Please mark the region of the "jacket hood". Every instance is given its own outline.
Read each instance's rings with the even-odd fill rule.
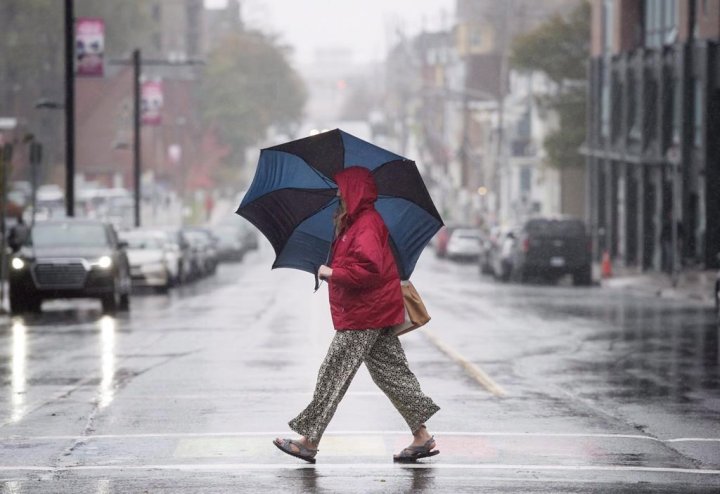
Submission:
[[[355,220],[360,213],[368,209],[371,209],[378,196],[376,183],[370,171],[366,168],[358,166],[353,166],[345,169],[339,172],[335,175],[335,182],[337,183],[340,194],[346,204],[348,220],[351,222]]]

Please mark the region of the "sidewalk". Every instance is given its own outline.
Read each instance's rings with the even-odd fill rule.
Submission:
[[[655,272],[649,273],[639,272],[635,269],[613,268],[613,277],[601,279],[600,283],[602,287],[614,289],[632,290],[665,298],[688,299],[699,301],[705,304],[714,305],[714,287],[717,274],[717,270],[686,269],[679,274],[677,286],[673,287],[671,278],[668,274]],[[595,273],[600,273],[599,266],[596,266]]]

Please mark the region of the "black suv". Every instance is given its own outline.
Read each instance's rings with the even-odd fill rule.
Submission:
[[[98,221],[77,219],[64,219],[38,222],[32,227],[29,237],[22,245],[10,245],[15,251],[10,260],[9,292],[11,313],[40,312],[42,300],[61,298],[100,298],[104,312],[129,309],[129,297],[131,286],[129,266],[124,243],[120,242],[114,229],[110,224]]]
[[[519,233],[514,248],[512,270],[512,277],[519,281],[524,281],[533,276],[540,277],[555,281],[565,274],[572,274],[574,285],[585,286],[592,284],[592,275],[590,242],[585,229],[584,223],[579,219],[567,217],[557,218],[537,218],[526,221]]]

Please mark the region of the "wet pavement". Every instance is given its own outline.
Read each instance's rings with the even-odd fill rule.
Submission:
[[[417,465],[394,465],[390,456],[409,442],[403,421],[361,368],[319,448],[318,463],[312,466],[280,453],[270,442],[277,435],[291,436],[286,424],[310,399],[318,368],[332,335],[325,286],[315,295],[311,276],[288,270],[269,271],[272,257],[265,246],[239,264],[222,266],[216,276],[165,295],[134,295],[130,315],[103,316],[95,302],[46,302],[42,316],[0,320],[0,493],[59,492],[85,493],[144,492],[717,492],[720,488],[720,364],[718,333],[711,308],[698,302],[662,299],[603,288],[502,284],[478,275],[475,265],[445,262],[425,253],[413,279],[434,318],[426,329],[402,337],[408,358],[423,387],[443,409],[428,423],[442,454]]]

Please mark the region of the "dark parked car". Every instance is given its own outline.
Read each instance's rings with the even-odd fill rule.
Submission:
[[[586,234],[584,223],[579,219],[567,217],[557,218],[537,218],[526,221],[517,235],[517,240],[513,249],[512,278],[522,282],[531,277],[540,277],[554,281],[567,274],[572,275],[574,284],[583,286],[592,284],[591,254],[589,238]]]
[[[124,243],[120,242],[114,229],[110,224],[94,220],[65,219],[38,222],[32,227],[29,238],[23,245],[11,246],[15,251],[10,260],[9,291],[11,312],[15,313],[40,311],[42,300],[61,298],[97,298],[101,300],[104,311],[125,310],[129,309],[129,296],[131,288],[129,266]]]
[[[215,273],[219,261],[218,240],[209,229],[202,227],[193,227],[183,227],[183,233],[192,247],[197,259],[198,267],[202,276],[210,275]]]
[[[220,262],[242,261],[242,260],[247,249],[244,244],[242,235],[238,228],[231,226],[225,226],[221,225],[213,228],[213,233],[217,240],[218,257]]]

